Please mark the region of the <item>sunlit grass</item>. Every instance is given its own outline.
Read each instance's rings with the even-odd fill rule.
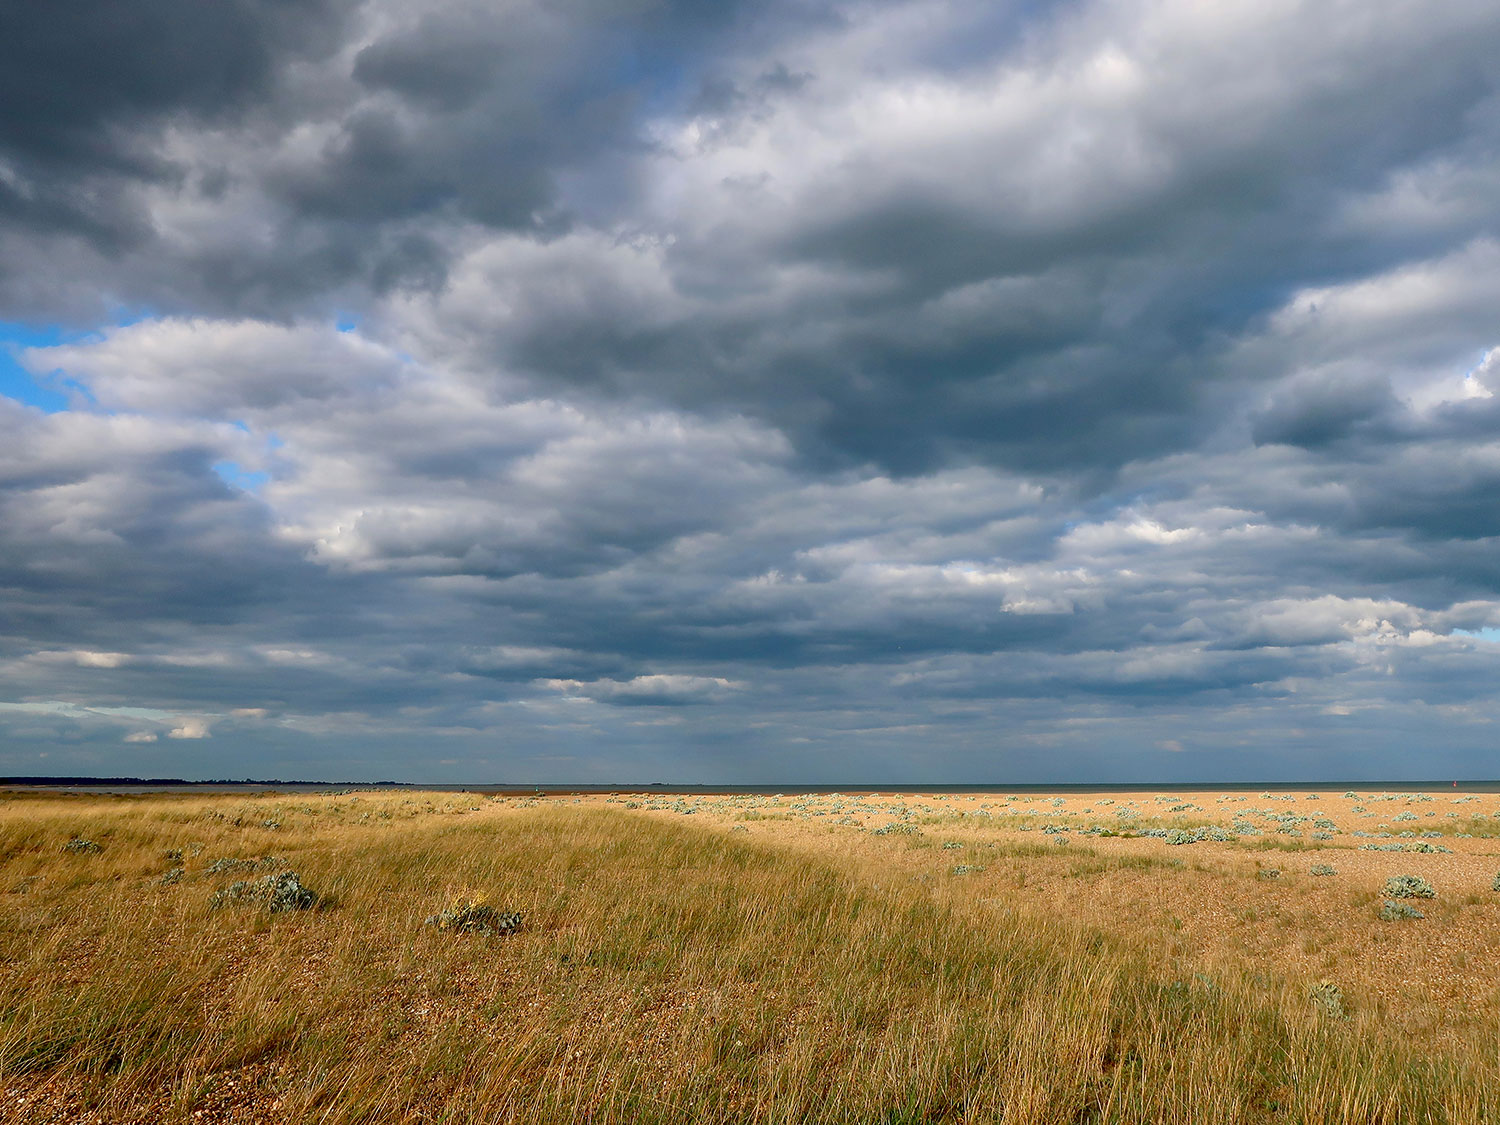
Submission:
[[[1472,1045],[1417,1043],[1351,996],[1348,1018],[1333,1018],[1308,999],[1307,985],[1251,964],[1236,972],[1169,974],[1132,938],[1028,908],[1009,876],[1046,863],[1082,879],[1129,873],[1208,879],[1179,859],[1101,854],[1081,845],[963,839],[961,851],[941,849],[942,836],[890,837],[822,856],[705,824],[567,804],[508,810],[467,795],[350,797],[11,801],[1,809],[0,935],[0,1081],[41,1105],[93,1106],[112,1119],[193,1121],[196,1110],[221,1104],[232,1077],[240,1104],[271,1107],[277,1120],[926,1122],[1251,1121],[1483,1121],[1500,1112],[1500,1076],[1489,1022],[1471,1027]],[[206,875],[212,859],[270,855],[324,897],[319,909],[275,916],[249,906],[210,910],[212,891],[243,875]],[[443,932],[422,920],[462,897],[523,914],[521,933],[504,939]],[[898,876],[897,860],[939,872],[930,882]],[[983,876],[948,876],[970,854],[989,867]],[[100,842],[100,854],[64,853],[73,836]],[[159,876],[181,863],[182,881],[163,886]]]

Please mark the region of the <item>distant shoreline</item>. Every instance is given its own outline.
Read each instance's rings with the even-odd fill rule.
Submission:
[[[982,794],[995,793],[1192,792],[1215,790],[1227,792],[1281,791],[1332,792],[1348,791],[1500,793],[1500,779],[1439,780],[1223,781],[1010,783],[1006,782],[890,784],[873,783],[811,784],[794,782],[771,784],[703,784],[639,783],[591,784],[488,782],[454,783],[264,780],[223,780],[193,781],[171,778],[0,776],[0,792],[67,792],[123,795],[174,792],[224,793],[251,792],[322,792],[330,790],[405,790],[415,792],[462,792],[507,796],[545,795],[549,796],[652,793],[683,795],[841,793],[849,795],[879,793],[908,795],[930,793]]]

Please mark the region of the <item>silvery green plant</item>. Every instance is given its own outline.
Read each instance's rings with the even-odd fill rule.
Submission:
[[[295,871],[287,871],[257,879],[236,882],[215,893],[209,904],[214,909],[236,902],[254,902],[262,904],[271,914],[309,909],[317,903],[319,895],[303,885]]]
[[[1426,917],[1422,912],[1407,902],[1385,899],[1378,917],[1384,921],[1396,921],[1406,919],[1420,919]]]
[[[473,933],[504,936],[518,932],[523,918],[520,913],[498,911],[486,904],[460,900],[448,908],[425,919],[425,923],[444,931]]]
[[[252,871],[260,867],[276,867],[281,861],[275,856],[265,856],[258,860],[242,858],[225,857],[212,861],[206,869],[208,874],[221,874]]]
[[[1423,877],[1408,874],[1390,877],[1385,884],[1384,893],[1391,898],[1435,898],[1435,891],[1430,882]]]
[[[1343,1004],[1343,993],[1339,986],[1328,980],[1322,980],[1310,990],[1309,997],[1314,1006],[1324,1014],[1333,1018],[1342,1018],[1345,1014]]]

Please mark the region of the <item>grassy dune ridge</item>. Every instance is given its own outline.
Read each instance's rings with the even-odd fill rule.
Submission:
[[[931,836],[846,833],[824,849],[777,835],[778,824],[664,816],[603,803],[494,802],[462,794],[281,797],[26,798],[0,804],[0,891],[0,1002],[0,1110],[6,1120],[97,1120],[986,1122],[1199,1121],[1495,1121],[1500,1110],[1494,1010],[1481,1004],[1435,1036],[1415,1035],[1351,992],[1342,1017],[1308,1001],[1309,982],[1253,962],[1171,966],[1143,935],[1098,925],[1035,901],[1023,891],[1028,865],[1068,865],[1080,887],[1117,876],[1174,880],[1188,872],[1183,860],[1109,853],[1102,842],[1050,849],[1036,838],[970,837],[945,850]],[[236,904],[211,911],[211,894],[244,873],[208,874],[213,859],[270,855],[259,871],[294,870],[324,898],[317,910],[278,915]],[[523,931],[507,939],[441,932],[422,920],[460,897],[523,913]],[[62,851],[74,836],[99,843],[98,854]],[[950,875],[964,861],[988,867],[979,878]]]

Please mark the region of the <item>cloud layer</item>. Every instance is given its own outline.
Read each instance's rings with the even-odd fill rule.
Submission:
[[[1491,774],[1500,620],[1500,127],[1500,19],[1490,4],[880,3],[845,5],[519,4],[155,0],[122,17],[106,4],[74,35],[44,6],[26,9],[0,55],[0,322],[54,328],[55,343],[13,348],[15,361],[69,404],[53,413],[0,397],[0,767],[6,772],[586,780],[856,781],[1480,776]]]

